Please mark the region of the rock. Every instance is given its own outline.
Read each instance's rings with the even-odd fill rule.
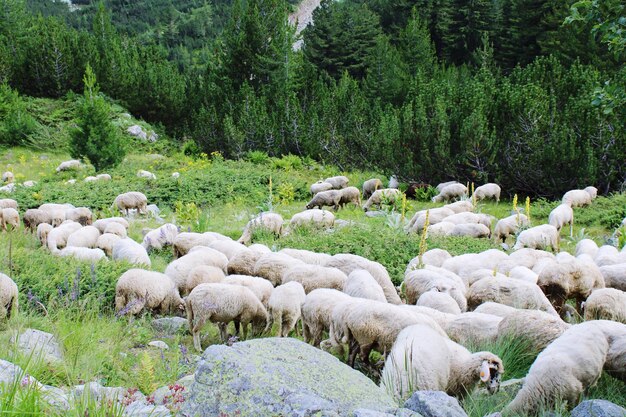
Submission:
[[[396,410],[394,415],[397,417],[424,417],[420,414],[407,408],[401,408]]]
[[[31,357],[35,360],[40,358],[48,363],[57,363],[63,361],[63,355],[60,346],[53,335],[36,329],[27,329],[17,337],[17,346],[20,352],[26,356]]]
[[[16,380],[28,377],[24,372],[19,366],[7,361],[0,359],[0,384],[4,384],[8,385],[13,384]],[[33,377],[29,377],[34,381],[35,381]]]
[[[183,401],[187,400],[189,396],[190,388],[195,379],[194,375],[190,375],[180,379],[174,384],[161,387],[154,391],[150,396],[150,397],[155,405],[165,405],[171,403],[176,396]]]
[[[378,411],[384,411],[394,408],[394,402],[384,391],[361,373],[352,369],[333,356],[296,339],[286,338],[265,338],[236,343],[230,347],[223,345],[211,345],[204,353],[195,375],[195,381],[191,387],[189,399],[181,408],[181,416],[209,417],[222,414],[229,415],[280,415],[284,417],[317,415],[322,416],[350,416],[355,409],[363,408]]]
[[[591,416],[596,417],[622,417],[626,416],[626,409],[609,401],[600,399],[595,399],[593,400],[587,400],[582,402],[572,410],[571,417],[587,417]]]
[[[29,181],[25,181],[22,185],[25,187],[29,188],[34,187],[37,183],[38,182],[31,180],[27,180]]]
[[[160,213],[160,210],[156,204],[151,204],[147,206],[147,210],[149,214],[153,217],[158,217]]]
[[[0,192],[12,193],[15,189],[15,183],[10,183],[10,184],[0,187]]]
[[[340,228],[345,227],[351,225],[351,222],[349,221],[344,220],[340,219],[336,219],[334,223],[334,225],[336,228]]]
[[[159,137],[159,135],[154,132],[150,132],[147,139],[149,142],[153,143],[157,141]]]
[[[145,403],[145,397],[139,390],[120,387],[105,387],[97,382],[90,382],[84,385],[79,385],[75,386],[72,392],[73,397],[79,399],[84,396],[91,400],[98,402],[105,400],[115,401],[126,404],[131,404],[137,401]]]
[[[160,333],[167,335],[173,335],[181,331],[184,331],[188,329],[188,321],[181,317],[165,317],[152,320],[152,325],[155,330]]]
[[[127,131],[130,135],[144,141],[148,140],[147,139],[147,135],[146,133],[141,126],[137,125],[133,125],[128,128]]]
[[[364,214],[368,217],[382,217],[386,216],[386,213],[383,211],[368,211]]]
[[[59,410],[68,411],[70,408],[70,404],[68,396],[66,392],[59,388],[47,385],[42,385],[41,387],[42,397],[48,404],[55,408]]]
[[[452,397],[441,391],[417,391],[405,402],[404,407],[416,412],[425,417],[467,417],[467,415],[458,403],[457,399]]]
[[[123,415],[130,417],[169,417],[172,415],[169,409],[164,406],[160,405],[152,405],[136,401],[131,404],[125,408]]]
[[[154,341],[152,341],[148,343],[148,346],[163,350],[169,350],[169,347],[165,342],[158,340]]]
[[[421,417],[420,415],[410,410],[404,409],[392,410],[388,412],[384,412],[367,409],[358,409],[354,411],[354,417]]]

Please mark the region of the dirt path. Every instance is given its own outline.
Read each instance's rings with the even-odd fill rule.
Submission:
[[[297,21],[296,31],[296,35],[299,35],[302,31],[308,24],[312,22],[312,16],[313,12],[320,4],[321,0],[303,0],[297,7],[296,11],[289,15],[289,22],[295,25]],[[302,45],[302,40],[298,40],[298,41],[294,43],[293,48],[296,50],[300,49]]]

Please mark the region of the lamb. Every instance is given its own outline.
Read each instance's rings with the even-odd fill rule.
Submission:
[[[85,207],[79,207],[77,208],[73,208],[65,210],[65,220],[71,220],[79,223],[84,226],[91,225],[93,222],[93,217],[92,213],[90,209]]]
[[[572,326],[543,350],[537,357],[525,378],[523,386],[511,403],[502,411],[506,415],[533,415],[543,408],[551,407],[559,400],[565,400],[569,409],[577,404],[583,394],[584,390],[594,385],[601,375],[609,348],[607,338],[598,325],[593,321]]]
[[[443,188],[437,196],[433,197],[432,202],[441,202],[455,200],[460,199],[464,196],[467,196],[467,187],[462,184],[457,183],[453,184],[447,186]]]
[[[436,290],[433,290],[422,293],[415,304],[418,306],[428,307],[445,313],[457,315],[461,314],[460,308],[456,301],[451,296],[446,293],[440,292]]]
[[[121,217],[112,217],[108,218],[105,218],[97,220],[92,225],[97,228],[102,233],[107,233],[107,226],[112,223],[117,223],[123,226],[127,231],[129,227],[129,224],[127,220]],[[114,233],[117,234],[119,233]]]
[[[307,294],[312,291],[319,288],[328,288],[342,290],[346,282],[347,278],[346,274],[337,268],[332,268],[315,265],[303,264],[298,264],[286,269],[282,277],[282,285],[294,281],[301,284]]]
[[[543,249],[551,248],[554,252],[558,251],[559,245],[559,232],[554,226],[547,224],[540,225],[530,228],[523,231],[518,235],[516,243],[512,249],[517,250],[522,248]]]
[[[211,243],[217,240],[216,236],[210,232],[202,233],[183,232],[178,234],[174,240],[173,246],[174,250],[174,257],[178,258],[187,254],[192,247],[199,246],[207,246]]]
[[[583,254],[587,254],[593,258],[595,257],[597,253],[599,248],[597,244],[593,240],[589,239],[581,239],[577,244],[575,250],[575,256],[577,257]]]
[[[324,331],[329,331],[330,329],[332,314],[334,307],[343,302],[352,300],[352,297],[340,291],[329,289],[321,288],[312,291],[307,295],[301,309],[304,341],[313,345],[319,347],[322,340],[322,335]]]
[[[107,257],[112,257],[113,252],[113,248],[116,243],[123,238],[116,234],[108,233],[104,233],[98,237],[98,239],[96,243],[96,247],[104,251]]]
[[[333,227],[335,221],[335,217],[333,213],[327,210],[311,209],[294,214],[290,220],[289,227],[289,231],[299,227],[305,226],[320,229]]]
[[[353,203],[357,207],[361,207],[361,194],[358,188],[354,187],[348,187],[340,190],[341,194],[340,205],[341,207],[345,207],[349,203]]]
[[[13,208],[4,208],[0,210],[0,229],[7,231],[9,226],[14,230],[19,228],[20,222],[19,214],[17,210]]]
[[[75,231],[68,236],[66,246],[71,247],[96,248],[98,239],[100,236],[100,232],[96,227],[92,226],[85,226]]]
[[[598,191],[599,190],[595,187],[593,186],[589,186],[584,189],[584,191],[585,191],[589,194],[592,200],[593,200],[597,197]]]
[[[164,273],[172,279],[179,290],[183,293],[190,272],[197,266],[202,265],[214,266],[226,273],[228,262],[227,257],[222,253],[216,250],[206,247],[196,247],[193,251],[171,262],[166,268]]]
[[[15,178],[13,173],[9,171],[7,171],[2,174],[1,182],[6,183],[13,183]]]
[[[341,192],[338,190],[330,190],[317,193],[306,205],[306,209],[311,209],[317,207],[321,209],[325,206],[329,206],[333,208],[334,211],[338,210],[341,199]]]
[[[258,277],[242,275],[230,275],[223,278],[222,282],[227,284],[244,286],[250,289],[263,305],[267,308],[269,304],[269,300],[273,292],[274,288],[270,282],[262,278]]]
[[[553,315],[558,316],[557,312],[538,286],[527,282],[513,279],[503,279],[492,277],[488,277],[475,282],[469,289],[467,296],[468,307],[472,309],[478,306],[484,302],[491,301],[511,306],[516,308],[541,310]]]
[[[358,269],[351,272],[345,281],[343,288],[343,292],[353,297],[358,298],[370,299],[381,302],[387,302],[385,295],[381,287],[368,271],[360,269]]]
[[[584,314],[585,320],[598,320],[600,319],[616,321],[626,324],[626,292],[611,288],[595,289],[584,303]]]
[[[268,253],[261,256],[255,265],[253,275],[264,278],[271,282],[275,286],[282,283],[284,273],[291,268],[300,264],[305,264],[301,261],[293,258],[283,253]]]
[[[47,244],[47,238],[49,233],[53,228],[50,224],[46,223],[40,223],[37,227],[37,238],[39,242],[40,242],[42,246],[46,246]]]
[[[559,337],[571,326],[555,316],[538,310],[514,309],[515,310],[505,316],[498,326],[498,338],[507,337],[521,340],[528,344],[527,348],[530,352],[535,353],[540,352],[553,341]]]
[[[178,227],[171,223],[166,223],[158,228],[151,231],[147,233],[144,237],[142,242],[142,246],[148,251],[154,250],[161,250],[166,246],[170,246],[173,244],[176,237],[178,233]]]
[[[243,330],[243,337],[247,339],[248,324],[252,323],[252,333],[261,333],[269,319],[266,309],[250,289],[243,286],[220,283],[212,283],[208,284],[201,284],[194,288],[185,301],[188,322],[190,330],[193,336],[194,347],[201,352],[200,330],[207,321],[218,323],[223,343],[227,341],[226,327],[231,321],[235,321],[235,334],[239,334],[239,324],[241,323]]]
[[[18,313],[19,301],[19,295],[18,288],[14,281],[8,276],[0,272],[0,320],[13,317]]]
[[[67,239],[72,233],[78,230],[82,227],[79,223],[73,222],[69,222],[61,225],[55,228],[48,233],[47,240],[47,246],[51,253],[55,253],[62,248],[66,246]]]
[[[583,207],[591,204],[592,200],[591,195],[587,191],[583,190],[570,190],[564,194],[562,199],[562,203],[570,205],[572,207]]]
[[[199,265],[192,268],[187,275],[175,282],[181,297],[185,297],[196,287],[201,284],[208,283],[220,283],[224,281],[225,277],[224,271],[218,267],[207,265]]]
[[[477,187],[474,191],[472,198],[478,201],[486,199],[494,199],[499,202],[501,191],[501,187],[494,183],[488,183],[481,186]]]
[[[151,180],[156,180],[156,175],[151,172],[144,170],[139,170],[137,173],[137,177],[141,178],[145,178]]]
[[[403,194],[400,190],[396,189],[388,188],[386,189],[380,189],[375,191],[369,198],[363,206],[363,209],[366,213],[372,206],[380,207],[383,202],[390,204],[394,204]]]
[[[117,282],[115,292],[115,301],[116,313],[119,315],[127,314],[132,317],[140,313],[144,308],[163,314],[173,313],[177,311],[184,311],[185,307],[184,302],[180,296],[173,281],[167,275],[157,272],[149,271],[141,269],[130,269],[121,275]]]
[[[325,179],[324,181],[332,185],[333,189],[342,189],[346,187],[349,181],[348,177],[342,176],[333,176],[335,177],[330,177]]]
[[[550,212],[549,217],[548,223],[556,228],[560,232],[563,226],[569,223],[570,229],[570,236],[573,236],[573,232],[574,214],[572,207],[568,204],[561,204],[554,209]]]
[[[605,286],[608,287],[618,289],[622,291],[626,291],[626,263],[620,264],[603,266],[599,268],[602,275],[605,281]]]
[[[490,228],[482,224],[476,223],[470,223],[466,224],[458,224],[453,227],[446,236],[465,236],[475,238],[490,238],[491,234]]]
[[[446,260],[452,257],[449,252],[443,249],[435,248],[436,249],[431,249],[423,253],[421,261],[425,265],[429,265],[437,267],[441,267]],[[420,262],[419,255],[410,261],[406,269],[405,274],[417,268]]]
[[[241,236],[237,242],[247,245],[251,244],[253,233],[257,230],[264,230],[274,234],[278,237],[280,237],[282,233],[283,223],[283,219],[280,214],[269,212],[262,212],[256,217],[250,220],[246,225]]]
[[[333,185],[327,182],[321,180],[311,185],[310,190],[311,194],[314,195],[320,192],[325,191],[331,190],[333,189]]]
[[[56,168],[56,172],[58,173],[62,171],[74,170],[80,168],[82,163],[78,160],[69,160],[63,162]]]
[[[268,312],[271,318],[266,328],[266,332],[270,327],[272,322],[277,323],[280,327],[278,337],[287,337],[289,332],[293,330],[297,322],[301,316],[301,307],[305,300],[306,296],[303,286],[299,282],[291,281],[277,287],[273,290],[268,302]]]
[[[67,246],[58,252],[58,255],[62,257],[72,257],[82,261],[94,263],[102,259],[107,259],[104,251],[98,248],[93,248],[73,246]]]
[[[326,266],[337,268],[346,274],[350,274],[354,269],[363,269],[369,272],[383,289],[387,302],[394,304],[401,304],[401,301],[385,267],[381,264],[356,255],[348,254],[336,254],[327,262]]]
[[[523,214],[516,214],[504,218],[499,220],[496,224],[494,231],[494,237],[496,241],[500,240],[503,242],[505,242],[508,236],[513,235],[518,231],[520,227],[529,225],[528,217]]]
[[[381,375],[381,384],[392,397],[399,401],[404,401],[416,390],[443,391],[452,396],[462,397],[472,391],[476,384],[480,382],[485,384],[490,394],[496,393],[499,389],[501,376],[504,372],[502,360],[492,352],[482,352],[472,353],[464,347],[439,334],[430,327],[420,324],[407,327],[400,332],[386,361]]]
[[[407,302],[409,304],[415,304],[420,296],[426,292],[434,290],[450,295],[456,302],[461,311],[467,311],[467,303],[465,295],[465,287],[464,283],[441,274],[441,273],[426,269],[420,269],[409,272],[406,276],[403,283]]]
[[[445,221],[442,221],[435,224],[429,225],[426,231],[427,237],[441,237],[448,236],[457,225],[453,223]]]
[[[368,199],[376,190],[384,188],[381,180],[377,178],[376,178],[365,181],[363,184],[362,189],[363,200],[364,199]]]
[[[287,248],[283,248],[278,253],[287,255],[291,257],[301,261],[307,264],[324,266],[332,259],[331,255],[324,253],[318,253],[306,250]]]
[[[124,226],[123,224],[115,222],[109,222],[104,229],[103,234],[113,234],[118,236],[121,238],[126,238],[127,236],[127,230]]]
[[[129,214],[129,210],[135,209],[141,214],[147,214],[147,200],[146,196],[142,193],[138,192],[129,192],[118,195],[114,201],[114,206],[127,215]]]
[[[498,327],[503,318],[495,315],[473,312],[465,312],[446,322],[443,327],[450,339],[465,346],[472,344],[486,344],[495,342],[498,337]]]
[[[112,260],[125,261],[132,264],[142,264],[147,266],[151,266],[151,261],[144,247],[130,238],[123,239],[119,239],[112,247]]]
[[[16,210],[18,209],[18,204],[15,200],[11,199],[0,199],[0,209],[8,208],[12,208]]]

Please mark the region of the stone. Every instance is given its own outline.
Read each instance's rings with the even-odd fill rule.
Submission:
[[[188,330],[188,320],[181,317],[165,317],[152,320],[152,327],[158,332],[162,334],[169,335],[173,335],[179,332]]]
[[[265,338],[236,343],[231,346],[213,345],[206,349],[195,373],[195,381],[191,386],[189,398],[181,408],[181,416],[209,417],[222,414],[244,416],[279,415],[284,417],[327,416],[347,417],[352,415],[354,410],[362,408],[377,411],[385,411],[396,407],[392,399],[379,387],[361,373],[349,367],[331,355],[296,339],[288,338]]]
[[[377,411],[369,409],[360,409],[354,410],[354,417],[422,417],[421,415],[411,410],[404,408],[393,410],[388,410],[387,412]]]
[[[78,385],[74,387],[71,394],[76,398],[86,397],[97,402],[104,400],[116,401],[120,403],[131,404],[137,401],[145,403],[146,398],[139,390],[122,387],[105,387],[97,382],[90,382],[84,385]]]
[[[124,416],[133,417],[169,417],[172,415],[169,409],[164,406],[160,405],[152,405],[136,401],[126,407],[123,414]]]
[[[26,356],[31,357],[35,360],[41,359],[48,363],[57,363],[63,361],[63,356],[60,345],[52,334],[34,329],[27,329],[17,337],[17,346],[20,352]]]
[[[195,380],[194,375],[189,375],[180,379],[174,384],[164,386],[159,388],[152,393],[150,396],[154,405],[165,405],[171,402],[173,398],[177,396],[184,401],[188,399],[191,386]]]
[[[154,217],[158,217],[160,213],[160,210],[157,205],[153,204],[151,204],[147,206],[147,210],[150,215]]]
[[[420,414],[424,417],[467,417],[467,415],[460,405],[457,399],[448,395],[444,392],[440,391],[417,391],[405,402],[404,407]]]
[[[169,350],[169,347],[165,342],[158,340],[154,341],[152,341],[148,343],[148,346],[156,348],[162,350]]]
[[[386,216],[386,212],[382,211],[368,211],[364,214],[368,217],[384,217]]]
[[[150,133],[147,138],[148,141],[152,143],[156,142],[158,140],[159,136],[159,135],[154,132],[150,132]]]
[[[582,402],[572,410],[571,417],[587,417],[591,416],[596,417],[622,417],[626,416],[626,409],[609,401],[600,399],[595,399],[593,400],[587,400]]]
[[[47,385],[42,385],[41,387],[42,397],[47,403],[58,410],[67,411],[70,409],[70,404],[68,396],[66,392],[59,388]]]
[[[133,125],[128,128],[127,131],[130,135],[144,141],[148,140],[147,139],[147,135],[146,133],[141,126],[137,125]]]
[[[32,378],[33,381],[35,379],[27,376],[24,372],[21,367],[10,362],[0,359],[0,384],[8,385],[13,384],[16,380],[26,378]]]
[[[336,219],[334,223],[334,225],[336,228],[340,228],[344,227],[352,225],[351,224],[351,222],[346,220],[338,219]]]

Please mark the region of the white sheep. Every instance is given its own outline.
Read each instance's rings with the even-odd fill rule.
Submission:
[[[533,271],[527,267],[518,265],[514,267],[509,271],[508,275],[511,279],[515,279],[525,281],[533,284],[537,284],[538,280],[538,274]]]
[[[185,297],[196,287],[201,284],[208,283],[222,283],[225,279],[225,275],[223,270],[214,266],[206,265],[199,265],[192,268],[186,276],[184,276],[175,283],[180,293],[181,297]]]
[[[456,301],[461,311],[466,311],[467,307],[467,303],[465,295],[466,290],[465,285],[462,281],[453,279],[438,272],[427,269],[418,269],[408,272],[405,276],[403,285],[404,287],[406,298],[408,304],[415,304],[421,295],[426,292],[434,290],[447,294]]]
[[[422,254],[421,261],[424,265],[429,265],[437,267],[441,267],[446,260],[452,258],[449,252],[443,249],[435,248],[427,251]],[[411,259],[405,271],[405,274],[415,269],[419,266],[420,262],[420,257],[416,256],[415,258]]]
[[[597,253],[599,248],[597,244],[593,240],[589,239],[581,239],[577,244],[575,250],[575,256],[579,256],[583,254],[587,254],[593,258]]]
[[[488,183],[475,188],[472,198],[478,201],[486,199],[495,199],[497,203],[500,199],[501,187],[494,183]]]
[[[584,190],[570,190],[563,195],[562,201],[564,204],[568,204],[572,207],[583,207],[591,204],[592,200],[592,196],[588,192]]]
[[[301,317],[301,309],[306,297],[303,286],[299,282],[291,281],[277,287],[273,290],[268,302],[268,312],[272,322],[279,324],[279,337],[287,337],[289,332],[293,330],[297,322]],[[269,321],[266,330],[272,325]]]
[[[327,191],[333,189],[333,185],[329,183],[322,180],[321,180],[311,185],[310,190],[311,194],[314,195],[318,193],[323,191]]]
[[[129,192],[118,195],[114,201],[114,206],[127,215],[129,214],[129,210],[135,209],[141,214],[147,214],[147,200],[146,196],[142,193],[138,192]]]
[[[453,223],[445,221],[442,221],[435,224],[430,225],[427,227],[426,234],[427,237],[441,237],[448,236],[449,234],[457,225]]]
[[[513,249],[516,250],[523,248],[542,249],[550,248],[556,252],[559,248],[559,232],[554,226],[547,224],[540,225],[530,228],[523,231],[519,234]]]
[[[114,243],[111,253],[112,253],[112,259],[118,261],[125,261],[129,263],[138,265],[142,264],[147,266],[151,266],[151,261],[144,247],[130,238],[127,238],[121,239]]]
[[[339,209],[339,205],[341,200],[341,192],[338,190],[329,190],[327,191],[323,191],[316,194],[314,196],[306,205],[306,209],[312,209],[318,207],[321,209],[325,206],[331,206],[335,211]]]
[[[79,223],[73,222],[67,222],[55,228],[48,233],[47,240],[47,246],[51,253],[55,253],[59,250],[66,246],[67,238],[74,232],[78,230],[82,227]]]
[[[37,238],[39,242],[40,242],[42,246],[47,246],[47,237],[49,233],[53,228],[50,224],[46,223],[40,223],[37,227]]]
[[[420,232],[422,231],[428,217],[428,224],[432,225],[436,224],[440,222],[445,218],[456,213],[450,208],[444,207],[437,208],[417,211],[409,222],[406,229],[407,231]]]
[[[100,232],[96,227],[92,226],[85,226],[75,231],[69,235],[67,239],[66,246],[90,248],[96,248],[98,239],[100,236]]]
[[[560,232],[563,226],[569,224],[570,228],[570,236],[574,236],[573,235],[574,213],[572,207],[568,204],[561,204],[554,209],[549,213],[548,223],[556,228]]]
[[[462,397],[471,392],[478,382],[484,383],[491,394],[496,393],[499,389],[501,376],[504,372],[502,360],[492,352],[482,352],[472,353],[464,347],[441,335],[430,327],[423,325],[413,325],[402,330],[385,362],[381,378],[381,384],[392,397],[399,401],[404,401],[417,390],[443,391],[452,396]]]
[[[493,235],[496,241],[501,240],[502,242],[506,241],[507,237],[516,234],[520,227],[529,225],[529,221],[527,216],[523,214],[515,214],[499,220],[496,224]]]
[[[507,279],[507,276],[494,270],[486,269],[487,268],[482,268],[476,270],[472,273],[466,276],[468,283],[470,287],[476,282],[484,278],[494,277],[498,279]]]
[[[267,253],[260,257],[255,265],[253,273],[254,276],[258,276],[266,279],[272,283],[272,285],[276,286],[282,283],[284,273],[291,268],[304,263],[283,253]]]
[[[348,186],[349,180],[347,177],[343,176],[333,176],[335,177],[330,177],[325,179],[324,181],[332,185],[333,189],[342,189]]]
[[[477,223],[469,223],[465,224],[457,224],[448,232],[447,236],[463,236],[475,238],[488,238],[491,236],[491,232],[489,228],[483,224]]]
[[[113,234],[118,236],[121,238],[126,238],[127,236],[127,228],[123,225],[119,223],[115,222],[109,222],[104,229],[103,234]]]
[[[324,266],[305,264],[304,263],[295,265],[285,270],[282,277],[282,285],[294,281],[300,283],[303,287],[306,294],[318,288],[328,288],[342,290],[346,282],[347,278],[346,274],[337,268],[323,267]]]
[[[604,266],[611,265],[626,263],[626,254],[622,251],[621,253],[616,247],[609,245],[602,245],[598,250],[598,251],[594,257],[594,262],[600,267]]]
[[[353,297],[360,298],[369,299],[382,302],[387,302],[382,288],[374,278],[368,271],[362,269],[358,269],[351,272],[348,276],[343,286],[343,292]]]
[[[384,266],[377,262],[371,261],[361,256],[350,254],[336,254],[327,262],[326,266],[340,269],[343,272],[348,275],[353,271],[357,269],[363,269],[369,272],[383,289],[387,302],[394,304],[401,304],[401,301],[387,271]]]
[[[448,222],[453,223],[457,225],[460,224],[479,223],[484,225],[490,228],[491,226],[492,220],[491,216],[469,212],[459,212],[461,213],[456,213],[443,219],[442,222]]]
[[[284,254],[308,264],[324,266],[332,259],[331,255],[324,253],[318,253],[306,250],[287,248],[283,248],[278,253]]]
[[[156,176],[154,173],[144,170],[139,170],[137,173],[137,177],[141,178],[145,178],[151,180],[156,180]]]
[[[417,306],[428,307],[445,313],[457,315],[462,313],[457,303],[449,294],[435,290],[431,290],[421,294],[416,303]]]
[[[479,253],[469,253],[457,256],[446,260],[442,266],[445,269],[457,274],[463,278],[468,276],[478,269],[492,269],[496,268],[498,264],[505,260],[509,259],[508,255],[500,250],[494,249],[490,249]]]
[[[443,327],[450,339],[465,346],[472,344],[478,344],[480,345],[494,343],[497,339],[499,335],[498,328],[503,318],[495,315],[475,312],[465,312],[455,316],[448,320],[444,323]]]
[[[289,232],[295,228],[304,226],[314,228],[318,228],[320,229],[333,227],[335,220],[335,215],[331,212],[327,210],[315,209],[310,209],[294,214],[290,220],[289,225]]]
[[[18,313],[19,303],[19,295],[18,288],[14,281],[8,276],[0,272],[0,320],[7,318],[11,318]]]
[[[93,222],[93,215],[90,209],[86,207],[80,207],[76,208],[70,208],[65,211],[65,220],[71,220],[79,223],[84,226],[91,225]]]
[[[261,333],[269,319],[268,313],[263,305],[250,289],[243,286],[220,283],[198,284],[185,300],[187,316],[190,330],[193,336],[194,346],[197,350],[201,351],[200,331],[207,321],[217,323],[220,330],[222,342],[227,342],[227,326],[231,321],[235,321],[235,335],[239,334],[239,323],[243,326],[243,338],[247,338],[248,324],[252,323],[252,332]]]
[[[459,183],[458,181],[449,181],[441,183],[440,183],[434,188],[436,188],[438,192],[440,192],[446,187],[450,185],[456,184],[460,184]]]
[[[321,288],[312,291],[307,295],[301,309],[304,341],[319,347],[322,340],[322,335],[324,331],[329,331],[330,329],[332,314],[334,307],[341,303],[353,299],[349,295],[337,290]]]
[[[547,259],[552,260],[555,258],[554,254],[543,250],[539,250],[530,248],[523,248],[514,251],[509,255],[508,260],[513,261],[516,265],[520,265],[532,269],[540,262]]]
[[[433,197],[432,202],[441,202],[455,200],[460,199],[465,196],[467,196],[467,187],[464,185],[459,183],[455,183],[442,188],[437,196]]]
[[[614,288],[618,289],[622,291],[626,291],[626,263],[621,264],[601,266],[599,269],[604,278],[606,287]]]
[[[139,314],[144,308],[164,314],[173,313],[177,311],[184,311],[184,302],[180,296],[173,281],[169,277],[162,273],[140,269],[130,269],[121,275],[116,284],[115,297],[115,301],[116,313],[120,315],[127,314],[131,316]]]
[[[352,203],[357,207],[361,207],[361,194],[359,189],[355,187],[351,186],[352,187],[347,187],[340,190],[341,192],[340,207],[345,207],[347,204]]]
[[[475,209],[471,200],[461,200],[455,202],[444,205],[443,207],[452,210],[454,213],[471,212]]]
[[[7,171],[2,174],[1,182],[6,183],[13,183],[15,179],[13,172]]]
[[[7,231],[9,226],[14,230],[18,229],[20,224],[20,220],[18,211],[13,208],[4,208],[0,210],[0,229]]]
[[[98,239],[96,243],[96,247],[104,251],[104,252],[108,257],[112,257],[114,244],[115,245],[119,240],[123,239],[119,235],[110,233],[104,233],[98,237]]]
[[[235,255],[231,258],[229,260],[227,268],[227,272],[230,274],[253,275],[255,266],[257,261],[267,252],[261,252],[253,250],[242,250]]]
[[[38,208],[46,213],[47,213],[48,217],[46,221],[56,228],[58,226],[66,220],[66,211],[70,209],[76,208],[70,204],[65,204],[45,203]]]
[[[16,210],[18,209],[18,202],[12,199],[0,199],[0,209],[8,208],[12,208]]]
[[[403,193],[397,189],[388,188],[386,189],[380,189],[375,191],[369,198],[363,206],[363,210],[367,212],[372,206],[379,207],[384,203],[393,205],[396,201],[402,198]]]
[[[376,190],[381,189],[383,188],[383,184],[381,180],[377,178],[373,178],[375,179],[370,179],[364,182],[362,188],[362,195],[363,199],[368,199]]]
[[[270,282],[262,278],[258,277],[243,275],[228,275],[222,279],[222,282],[227,284],[244,286],[250,289],[266,308],[268,307],[269,300],[273,292],[274,288]]]
[[[79,169],[81,166],[81,162],[78,160],[69,160],[63,162],[56,168],[56,172],[66,171],[71,170]]]
[[[105,181],[110,181],[112,178],[110,174],[104,173],[102,174],[97,174],[96,177],[98,180]]]
[[[585,191],[589,194],[592,200],[593,200],[597,197],[598,191],[599,190],[595,187],[593,186],[589,186],[584,189],[584,191]]]
[[[83,181],[86,182],[91,182],[98,181],[98,178],[95,176],[89,176],[85,177]]]
[[[206,247],[196,247],[193,251],[171,262],[166,268],[164,273],[170,277],[175,283],[177,287],[183,291],[186,286],[188,276],[193,269],[200,265],[206,265],[216,267],[225,272],[227,271],[228,259],[224,254],[216,250]]]
[[[238,242],[231,239],[226,240],[215,240],[207,245],[208,247],[218,251],[222,253],[226,256],[228,260],[232,259],[240,252],[249,250],[246,246]],[[198,249],[196,248],[191,248],[190,253]]]
[[[517,308],[506,305],[500,303],[492,302],[486,302],[481,304],[472,311],[478,313],[493,315],[504,318],[510,314],[519,310]]]
[[[147,233],[143,238],[142,245],[147,251],[156,250],[160,250],[167,246],[171,246],[174,242],[175,239],[178,234],[178,227],[171,223],[167,223]]]
[[[129,224],[127,220],[122,217],[111,217],[109,218],[105,218],[97,220],[92,225],[97,228],[102,233],[107,233],[106,229],[109,224],[113,223],[117,223],[123,226],[127,231],[129,227]],[[117,234],[119,233],[114,233]]]
[[[522,309],[514,309],[513,311],[505,315],[498,326],[498,338],[510,338],[521,342],[530,352],[535,353],[541,351],[571,326],[556,316],[538,310]]]
[[[173,243],[174,253],[174,257],[177,258],[186,255],[190,249],[196,246],[206,246],[218,239],[215,233],[208,232],[204,233],[182,232],[177,235]]]
[[[617,321],[626,324],[626,292],[611,288],[595,289],[584,303],[584,314],[585,320],[596,320],[600,319]]]
[[[250,220],[246,225],[241,236],[238,240],[238,242],[246,245],[251,244],[253,233],[258,230],[263,230],[271,233],[278,237],[281,237],[283,226],[283,219],[280,214],[271,212],[262,212],[256,217]]]
[[[62,257],[72,257],[81,261],[94,263],[99,261],[102,259],[106,259],[106,255],[104,251],[98,248],[93,248],[74,246],[67,246],[59,251],[57,254]]]

